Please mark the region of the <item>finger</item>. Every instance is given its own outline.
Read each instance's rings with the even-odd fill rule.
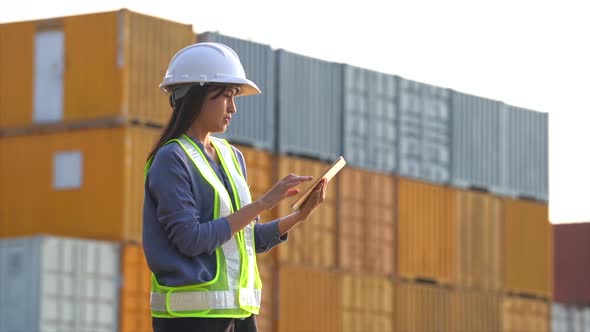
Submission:
[[[301,190],[294,188],[296,189],[289,189],[286,194],[286,197],[290,197],[295,195],[299,193],[300,191]]]

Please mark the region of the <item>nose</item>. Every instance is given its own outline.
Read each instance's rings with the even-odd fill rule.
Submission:
[[[232,113],[236,113],[237,109],[235,102],[235,97],[232,96],[229,100],[227,110],[230,114]]]

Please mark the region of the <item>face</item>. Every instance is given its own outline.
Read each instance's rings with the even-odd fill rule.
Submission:
[[[208,91],[200,113],[197,118],[197,122],[203,125],[203,129],[209,132],[225,132],[231,121],[232,116],[236,113],[236,108],[234,99],[239,90],[239,87],[228,87],[226,88],[213,88]]]

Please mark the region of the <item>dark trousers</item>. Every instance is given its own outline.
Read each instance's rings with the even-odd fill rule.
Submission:
[[[152,318],[153,331],[156,332],[236,332],[258,332],[255,314],[245,319],[221,318]]]

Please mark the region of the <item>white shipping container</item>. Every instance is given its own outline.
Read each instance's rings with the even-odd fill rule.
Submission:
[[[590,332],[590,307],[581,308],[557,303],[552,304],[552,332]]]
[[[109,242],[45,236],[5,239],[0,240],[0,332],[113,332],[117,330],[119,273],[119,245]]]

